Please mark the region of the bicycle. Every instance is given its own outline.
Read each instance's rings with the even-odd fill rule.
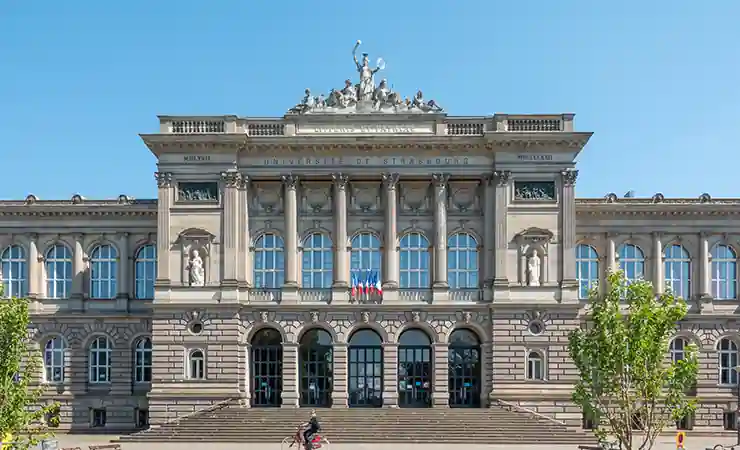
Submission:
[[[284,438],[281,444],[281,449],[287,448],[291,448],[294,446],[303,447],[304,450],[316,450],[322,448],[328,449],[331,443],[324,437],[317,433],[312,438],[308,445],[304,445],[304,439],[303,434],[304,430],[303,427],[299,426],[294,435]]]

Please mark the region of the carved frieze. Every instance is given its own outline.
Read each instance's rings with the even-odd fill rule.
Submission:
[[[351,182],[351,195],[349,208],[355,212],[368,213],[374,213],[378,211],[380,203],[380,185],[376,182]]]
[[[480,211],[480,199],[481,195],[480,188],[480,183],[476,181],[466,182],[458,181],[450,182],[449,191],[449,207],[452,212],[463,213],[472,213]]]
[[[301,185],[301,211],[305,214],[325,214],[332,212],[332,184],[325,182],[303,182]]]
[[[250,190],[251,196],[251,208],[256,214],[273,215],[280,215],[283,211],[283,193],[281,184],[278,182],[256,182]]]
[[[410,181],[400,183],[401,190],[400,197],[400,203],[401,211],[405,213],[422,214],[430,212],[432,204],[430,194],[430,182],[425,182]]]

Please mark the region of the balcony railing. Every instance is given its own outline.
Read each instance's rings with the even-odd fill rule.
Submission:
[[[404,302],[411,303],[431,303],[432,297],[432,293],[430,289],[399,289],[399,299]]]
[[[331,289],[300,289],[299,293],[300,303],[329,303],[331,299]]]
[[[254,288],[250,292],[250,303],[280,303],[282,299],[282,291],[279,289]]]
[[[483,291],[479,289],[456,289],[449,291],[449,300],[457,302],[471,302],[473,303],[482,301],[483,297]]]

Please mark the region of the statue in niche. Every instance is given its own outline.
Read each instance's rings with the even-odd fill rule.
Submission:
[[[527,266],[527,285],[529,286],[536,287],[540,285],[540,258],[537,251],[533,251],[531,255],[529,256]]]
[[[203,262],[197,250],[193,250],[192,255],[190,259],[187,267],[189,274],[189,285],[192,287],[201,287],[205,285],[204,269]]]

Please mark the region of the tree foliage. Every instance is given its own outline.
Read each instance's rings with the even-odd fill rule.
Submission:
[[[670,292],[656,296],[651,283],[644,281],[627,281],[622,271],[607,274],[608,287],[603,295],[594,290],[590,293],[587,324],[583,328],[575,330],[569,335],[569,352],[580,374],[573,396],[574,402],[581,406],[584,413],[598,424],[595,432],[600,439],[605,440],[610,436],[617,441],[622,449],[650,450],[656,438],[668,423],[680,420],[694,411],[694,400],[686,393],[695,386],[698,367],[696,347],[691,344],[684,349],[683,358],[673,362],[669,356],[669,344],[677,329],[677,323],[687,315],[688,307],[682,299],[674,297]],[[640,443],[633,447],[633,438]]]
[[[0,299],[0,440],[5,444],[11,441],[10,447],[4,444],[2,449],[11,448],[23,450],[37,444],[39,439],[49,434],[45,419],[57,420],[58,405],[53,404],[42,407],[39,403],[43,388],[37,385],[41,366],[41,358],[30,339],[28,332],[30,320],[28,299],[20,298]],[[0,298],[2,297],[2,288],[0,284]]]

